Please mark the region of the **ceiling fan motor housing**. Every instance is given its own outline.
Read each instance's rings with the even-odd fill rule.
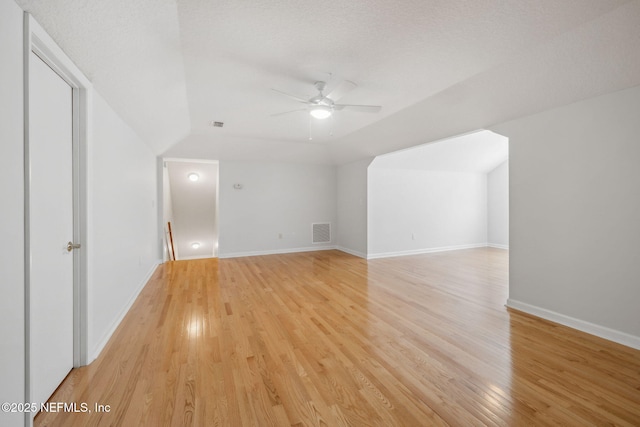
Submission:
[[[322,94],[326,86],[326,82],[322,81],[318,81],[314,83],[315,88]]]

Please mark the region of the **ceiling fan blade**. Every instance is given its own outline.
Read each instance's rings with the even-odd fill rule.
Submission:
[[[307,111],[307,108],[302,108],[304,109],[300,109],[292,110],[288,111],[279,113],[271,114],[271,117],[274,117],[283,115],[295,112],[302,111]]]
[[[336,102],[346,94],[357,87],[356,83],[346,80],[344,80],[329,93],[326,97],[331,99],[332,101]]]
[[[299,102],[306,103],[308,103],[308,100],[282,91],[275,89],[272,88],[271,90],[275,92],[279,93],[295,100]]]
[[[335,110],[340,110],[347,109],[353,111],[363,112],[370,113],[376,113],[380,112],[382,108],[381,106],[367,105],[355,105],[339,104],[335,104],[334,107]]]

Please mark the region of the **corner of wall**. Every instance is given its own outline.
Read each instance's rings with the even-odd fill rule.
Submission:
[[[94,361],[100,354],[116,330],[131,308],[142,291],[152,278],[158,267],[162,264],[162,260],[157,260],[152,266],[146,275],[138,285],[128,302],[122,307],[119,313],[110,326],[105,332],[101,339],[92,346],[89,356],[88,364]]]
[[[620,344],[636,349],[640,350],[640,337],[629,334],[569,316],[547,309],[529,304],[509,298],[506,305],[509,308],[519,311],[556,323]]]

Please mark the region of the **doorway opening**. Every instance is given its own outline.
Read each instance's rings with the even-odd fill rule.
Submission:
[[[84,366],[88,363],[87,242],[87,175],[88,107],[90,100],[91,83],[29,14],[24,15],[24,102],[25,132],[24,136],[25,238],[25,401],[41,403],[47,400],[72,367]],[[35,413],[25,412],[25,425],[31,425]]]
[[[489,246],[508,250],[509,211],[508,206],[508,138],[485,129],[419,146],[376,157],[368,168],[368,247],[369,259]]]
[[[166,158],[162,162],[162,202],[161,223],[163,227],[163,261],[196,259],[218,257],[219,177],[219,161]]]

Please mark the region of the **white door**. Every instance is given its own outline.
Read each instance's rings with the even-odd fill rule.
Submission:
[[[72,145],[73,95],[72,88],[37,56],[31,52],[29,84],[29,143],[31,170],[30,197],[30,241],[31,263],[30,296],[31,368],[32,402],[46,402],[73,366],[73,252],[67,251],[67,243],[73,240],[73,168]]]

